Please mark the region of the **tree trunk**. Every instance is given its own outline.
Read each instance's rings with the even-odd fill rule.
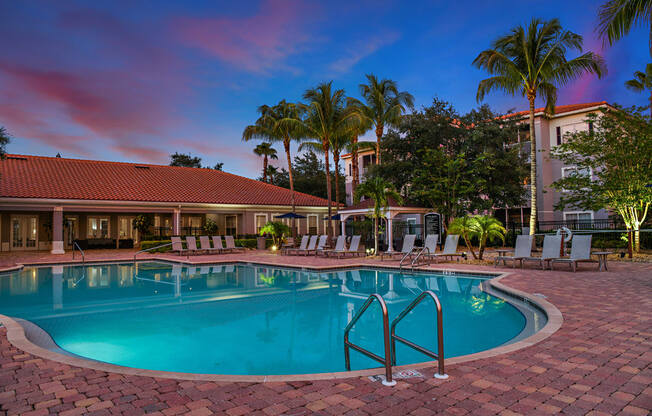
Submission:
[[[375,216],[374,219],[374,256],[378,255],[378,245],[379,231],[378,216]]]
[[[534,122],[535,102],[535,96],[529,96],[530,112],[529,117],[530,143],[531,149],[530,153],[531,163],[530,179],[531,193],[531,209],[529,225],[530,230],[529,234],[533,236],[536,232],[537,220],[537,190],[536,179],[537,181],[536,143]]]
[[[334,152],[333,157],[334,157],[335,175],[335,191],[336,213],[337,213],[339,208],[337,204],[339,204],[340,195],[339,184],[339,164],[340,156],[339,152]]]
[[[331,180],[330,176],[329,155],[329,142],[326,137],[322,142],[325,158],[325,165],[326,177],[327,191],[328,213],[328,228],[327,233],[329,240],[332,236],[332,210],[331,203],[332,197]]]
[[[384,128],[383,124],[379,124],[376,129],[377,142],[376,145],[376,165],[380,165],[381,161],[380,152],[380,146],[381,140],[383,133]]]
[[[359,184],[359,174],[358,155],[358,151],[357,147],[358,141],[358,137],[359,136],[355,135],[352,140],[352,177],[353,175],[352,182],[352,194],[354,194],[358,184]]]
[[[293,176],[291,156],[290,149],[290,139],[285,137],[284,144],[288,165],[289,183],[290,185],[291,195],[292,213],[296,213],[296,207]],[[297,238],[295,224],[296,219],[292,217],[291,222],[291,231],[293,238]]]
[[[471,242],[467,234],[464,234],[463,237],[467,246],[467,247],[471,253],[474,259],[478,259],[477,255],[476,254],[473,249]]]
[[[267,155],[264,155],[263,164],[263,180],[264,182],[268,182],[267,179],[267,175],[268,159]]]
[[[650,108],[650,115],[652,118],[652,91],[651,91],[649,100]],[[651,35],[652,37],[652,33],[651,31]]]

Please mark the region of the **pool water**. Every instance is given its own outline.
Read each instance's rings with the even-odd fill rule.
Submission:
[[[145,369],[194,373],[239,374],[294,374],[344,371],[343,330],[370,293],[380,293],[386,300],[391,321],[423,290],[432,290],[439,296],[443,309],[445,358],[459,356],[493,348],[539,329],[546,321],[540,317],[528,321],[519,307],[479,290],[483,277],[425,273],[403,274],[388,270],[354,269],[324,273],[246,264],[190,267],[160,262],[28,268],[0,276],[0,314],[29,320],[45,330],[62,349],[81,356],[114,364]],[[437,351],[435,310],[431,300],[425,300],[397,326],[397,334]],[[380,355],[383,351],[380,307],[372,305],[350,332],[350,340]],[[430,359],[398,343],[397,364],[407,364]],[[378,363],[352,350],[352,369],[379,367]]]

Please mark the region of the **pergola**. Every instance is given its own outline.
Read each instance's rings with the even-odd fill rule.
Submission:
[[[387,226],[388,252],[393,252],[393,236],[392,223],[394,218],[400,214],[417,214],[421,216],[421,223],[424,223],[423,215],[430,213],[430,209],[422,207],[401,205],[397,203],[394,199],[390,198],[389,203],[387,208],[382,210],[382,214],[387,221]],[[367,216],[373,213],[374,205],[374,201],[370,199],[366,199],[357,204],[338,210],[340,216],[342,236],[345,234],[345,223],[346,219],[352,216]]]

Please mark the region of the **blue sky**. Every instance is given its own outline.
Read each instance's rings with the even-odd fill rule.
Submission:
[[[241,142],[242,129],[255,121],[257,106],[301,99],[302,92],[320,82],[333,80],[335,85],[355,97],[366,72],[397,80],[400,89],[414,94],[417,107],[429,104],[435,96],[451,102],[462,113],[478,105],[475,96],[478,82],[487,75],[470,65],[477,54],[515,25],[527,23],[532,17],[560,19],[564,27],[584,36],[584,48],[604,55],[610,73],[602,80],[588,75],[560,91],[558,105],[603,100],[624,105],[647,105],[647,95],[625,90],[623,83],[649,62],[647,30],[639,28],[611,47],[604,47],[594,32],[599,1],[409,1],[330,1],[326,2],[268,1],[221,2],[217,1],[97,1],[59,2],[27,0],[18,2],[2,2],[3,23],[0,28],[0,43],[4,56],[0,66],[0,123],[14,137],[7,150],[15,153],[86,158],[167,164],[171,152],[188,152],[201,157],[207,166],[221,161],[227,171],[251,177],[258,177],[261,164],[251,151],[256,144]],[[493,93],[484,100],[496,110],[525,109],[524,98]]]

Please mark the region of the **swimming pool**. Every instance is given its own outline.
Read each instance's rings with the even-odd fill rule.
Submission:
[[[56,344],[69,353],[113,364],[144,369],[179,372],[245,375],[274,374],[299,374],[344,371],[343,329],[370,293],[380,293],[386,300],[391,321],[416,296],[424,290],[433,290],[439,297],[443,308],[445,357],[449,358],[487,350],[529,336],[545,325],[545,314],[483,292],[479,285],[488,278],[480,275],[446,275],[434,273],[400,273],[396,270],[363,268],[323,272],[247,264],[192,266],[160,262],[39,267],[30,267],[0,276],[0,314],[31,321],[49,334]],[[433,307],[429,300],[418,305],[397,327],[398,334],[436,351],[437,343]],[[378,354],[383,350],[380,309],[372,306],[350,332],[350,340]],[[397,348],[397,363],[401,365],[430,360],[400,343]],[[352,369],[375,368],[379,364],[353,351],[351,357]]]

